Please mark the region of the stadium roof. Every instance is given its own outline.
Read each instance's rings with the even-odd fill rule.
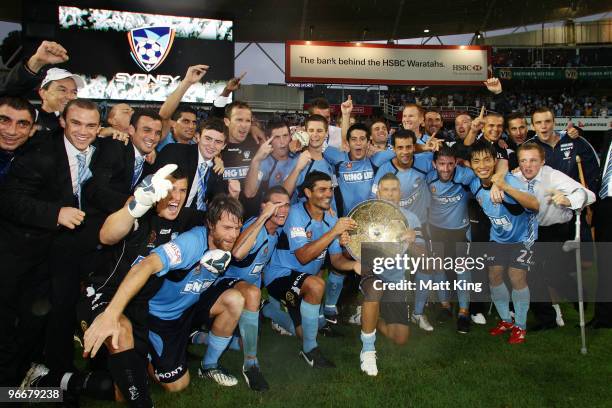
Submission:
[[[419,37],[430,35],[462,34],[570,19],[608,11],[612,9],[609,1],[595,0],[438,0],[417,1],[411,0],[181,0],[142,0],[116,1],[86,0],[75,2],[67,0],[57,2],[61,4],[75,3],[82,7],[107,8],[118,10],[151,12],[165,14],[231,19],[235,20],[235,40],[243,42],[275,42],[287,40],[383,40]],[[0,7],[0,15],[6,20],[20,21],[24,4],[29,8],[40,0],[22,0],[3,3]]]

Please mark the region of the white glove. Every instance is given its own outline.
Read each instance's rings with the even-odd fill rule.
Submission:
[[[225,251],[218,249],[213,249],[215,250],[210,250],[205,253],[200,260],[200,264],[213,274],[219,275],[223,273],[229,264],[231,260],[231,252]]]
[[[134,218],[138,218],[145,214],[151,207],[151,206],[167,196],[168,192],[172,189],[172,182],[166,178],[175,171],[179,167],[175,164],[168,164],[161,168],[153,175],[148,175],[139,183],[134,192],[134,198],[128,205],[128,211]]]

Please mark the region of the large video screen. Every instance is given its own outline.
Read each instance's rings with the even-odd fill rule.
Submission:
[[[211,103],[234,73],[233,21],[86,8],[58,6],[58,42],[67,49],[70,59],[65,65],[72,72],[82,75],[86,81],[86,87],[78,92],[81,98],[141,101],[163,101],[177,86],[189,66],[199,64],[205,64],[211,66],[202,83],[192,86],[182,101],[197,103]]]

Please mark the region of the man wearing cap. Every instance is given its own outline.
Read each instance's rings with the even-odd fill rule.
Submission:
[[[39,129],[53,131],[60,127],[59,118],[69,100],[77,99],[77,91],[85,86],[85,82],[81,77],[61,68],[51,68],[45,71],[44,66],[58,64],[68,61],[67,51],[58,43],[47,41],[43,41],[34,55],[22,64],[16,65],[7,77],[4,83],[0,85],[0,95],[23,96],[40,86],[38,93],[42,101],[41,107],[37,112],[36,121]]]

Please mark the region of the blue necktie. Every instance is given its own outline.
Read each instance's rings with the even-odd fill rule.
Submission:
[[[525,246],[529,249],[533,244],[535,240],[536,215],[536,214],[532,213],[529,215],[528,228],[528,233],[527,238],[525,242]],[[537,180],[532,180],[527,183],[528,191],[529,193],[534,194],[534,185]]]
[[[599,193],[599,198],[603,199],[608,197],[609,187],[610,180],[612,179],[612,157],[608,157],[608,161],[607,166],[603,174],[601,186]],[[612,155],[612,145],[608,152],[608,156]]]
[[[199,165],[198,170],[198,175],[199,179],[198,183],[197,200],[196,202],[198,210],[205,210],[206,208],[205,198],[206,190],[206,177],[208,166],[206,162],[204,162]]]
[[[135,159],[134,170],[131,185],[131,189],[133,189],[136,185],[142,173],[144,161],[144,156],[139,156]]]
[[[80,153],[76,156],[78,163],[77,181],[76,190],[76,194],[78,199],[79,207],[81,209],[81,196],[82,184],[85,180],[86,174],[86,170],[87,166],[86,165],[87,155],[84,153]]]

